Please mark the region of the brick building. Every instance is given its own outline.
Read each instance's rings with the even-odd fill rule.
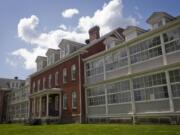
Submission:
[[[82,59],[102,51],[105,50],[106,46],[105,39],[114,40],[118,43],[123,41],[125,39],[122,35],[123,29],[118,28],[101,37],[100,38],[99,29],[98,25],[89,30],[89,40],[86,40],[86,45],[84,44],[64,39],[63,39],[59,45],[59,50],[52,49],[48,49],[46,55],[47,57],[38,56],[36,60],[37,64],[37,72],[36,72],[30,76],[31,80],[30,103],[30,117],[32,120],[37,119],[44,121],[56,121],[65,123],[70,122],[83,122],[85,119],[85,106],[84,85],[83,87],[84,81],[84,65]]]
[[[12,91],[19,88],[23,85],[24,85],[24,80],[19,80],[16,76],[14,79],[0,78],[0,123],[6,121],[6,117],[7,103],[7,94]]]

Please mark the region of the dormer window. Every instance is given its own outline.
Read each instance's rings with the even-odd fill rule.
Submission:
[[[74,52],[80,48],[84,46],[84,44],[78,43],[74,41],[71,41],[66,39],[62,39],[62,40],[59,45],[60,51],[60,58],[61,58],[65,57]]]
[[[11,86],[11,88],[14,88],[14,83],[12,81]]]
[[[60,58],[66,57],[65,56],[65,52],[62,48],[60,51]]]
[[[135,38],[141,34],[147,31],[139,27],[135,26],[128,26],[124,31],[123,33],[125,37],[125,40],[128,41],[129,41]]]
[[[48,56],[48,62],[47,60],[48,64],[49,65],[50,65],[54,63],[54,54],[52,54]]]
[[[19,83],[17,81],[16,86],[16,88],[19,88]]]
[[[175,18],[169,14],[165,12],[155,12],[147,19],[147,23],[151,25],[152,29],[156,29],[167,24],[169,22]]]
[[[120,39],[115,37],[109,36],[111,37],[107,37],[104,41],[103,43],[105,44],[106,48],[106,50],[108,50],[115,47],[117,45],[123,42],[124,41],[124,37],[121,38],[123,39]]]
[[[106,46],[106,50],[110,49],[114,47],[115,47],[115,42],[112,42],[107,45]]]
[[[60,59],[60,52],[59,48],[58,50],[50,48],[49,48],[47,52],[46,51],[47,61],[47,65],[49,65],[53,64]]]
[[[42,56],[38,56],[36,60],[37,67],[37,71],[39,71],[43,69],[45,66],[46,68],[47,62],[47,58]]]

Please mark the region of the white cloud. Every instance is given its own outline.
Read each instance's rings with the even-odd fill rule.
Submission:
[[[79,10],[74,8],[70,9],[67,9],[62,12],[62,16],[65,18],[72,18],[74,15],[79,14]]]
[[[58,27],[63,30],[67,30],[67,29],[66,25],[62,24]]]
[[[6,58],[6,63],[13,67],[16,67],[17,65],[17,63],[9,58]]]
[[[105,33],[111,30],[120,26],[120,27],[124,27],[128,25],[137,25],[137,23],[136,19],[130,16],[128,17],[124,17],[123,14],[123,5],[122,0],[111,0],[109,3],[105,3],[102,9],[98,9],[91,18],[90,16],[81,17],[79,21],[78,28],[84,31],[86,31],[91,27],[95,25],[99,25],[102,29],[101,28],[101,33]]]
[[[33,15],[32,16],[28,18],[24,18],[20,19],[18,26],[18,34],[19,38],[32,45],[33,45],[33,50],[31,51],[26,50],[28,49],[19,49],[13,52],[12,54],[16,56],[22,57],[24,60],[24,64],[26,69],[30,69],[35,68],[35,58],[39,55],[45,55],[45,51],[49,48],[58,48],[58,45],[61,40],[65,38],[66,39],[74,40],[80,42],[84,42],[84,40],[88,38],[88,29],[95,25],[99,25],[101,29],[101,35],[102,35],[117,27],[125,27],[128,25],[137,25],[137,21],[134,17],[130,16],[126,17],[123,14],[123,5],[122,0],[112,0],[108,3],[105,3],[102,8],[95,11],[93,16],[83,16],[79,18],[79,21],[77,26],[73,28],[70,28],[63,24],[62,24],[57,28],[59,29],[52,30],[48,32],[43,32],[37,31],[37,28],[39,23],[39,19],[37,16]]]
[[[36,48],[35,48],[31,51],[26,50],[28,49],[22,48],[17,50],[13,52],[12,51],[12,55],[16,56],[21,57],[25,60],[24,63],[24,65],[23,66],[27,69],[34,69],[36,66],[35,61],[37,56],[44,56],[45,52],[46,54],[46,49],[40,48],[42,47],[38,47]]]

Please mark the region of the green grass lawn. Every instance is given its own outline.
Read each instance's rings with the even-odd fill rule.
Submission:
[[[1,125],[0,126],[0,135],[180,135],[180,126],[168,125],[131,125],[113,124],[80,124],[52,125],[32,126],[23,125],[17,124],[3,124]]]

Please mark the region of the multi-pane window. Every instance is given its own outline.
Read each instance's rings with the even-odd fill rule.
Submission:
[[[180,38],[179,40],[180,36],[180,28],[175,28],[177,29],[174,29],[163,34],[163,38],[165,43],[165,47],[166,53],[168,53],[178,50],[180,50]]]
[[[136,78],[133,79],[133,85],[135,101],[152,100],[166,98],[168,98],[168,93],[165,74],[163,71],[163,73],[159,73]]]
[[[59,78],[58,80],[59,76],[59,72],[57,71],[55,74],[55,85],[57,86],[59,83]]]
[[[108,103],[110,104],[119,103],[130,102],[131,101],[131,97],[130,92],[126,92],[122,93],[112,94],[108,95]]]
[[[125,48],[124,48],[120,50],[119,51],[112,54],[110,54],[106,56],[105,57],[105,61],[106,71],[114,70],[122,67],[127,65],[128,63],[127,53]]]
[[[50,89],[51,87],[52,79],[52,75],[50,73],[48,80],[49,78],[48,85]]]
[[[151,39],[146,40],[130,47],[129,46],[130,54],[131,64],[133,64],[139,62],[144,61],[148,59],[162,55],[162,51],[161,46],[160,36],[156,36],[158,37],[155,37]]]
[[[63,83],[67,83],[67,69],[65,67],[63,70]]]
[[[106,85],[107,89],[107,93],[116,93],[125,91],[130,90],[129,80],[124,80],[126,81],[122,81],[115,83]]]
[[[101,105],[105,104],[105,90],[103,86],[97,86],[99,87],[92,88],[87,90],[88,104],[90,106]]]
[[[71,78],[72,80],[76,80],[76,68],[75,64],[71,66]]]
[[[100,57],[102,58],[96,59],[98,60],[91,61],[87,63],[86,64],[86,82],[89,83],[93,83],[98,82],[104,80],[104,58]]]
[[[180,97],[180,69],[175,69],[177,70],[169,71],[169,73],[171,86],[173,97]]]
[[[101,105],[105,104],[105,96],[100,96],[96,97],[93,97],[88,99],[88,105],[90,106]]]
[[[63,109],[66,110],[67,108],[67,95],[65,93],[63,96]]]
[[[104,95],[105,94],[104,87],[103,86],[99,86],[99,87],[92,88],[87,90],[87,94],[90,98],[90,96],[95,96]]]
[[[130,86],[129,80],[123,80],[125,81],[121,81],[116,83],[106,85],[108,97],[108,102],[109,104],[118,103],[122,103],[131,101]]]
[[[88,63],[86,65],[86,73],[87,77],[92,76],[93,76],[103,73],[103,59],[102,58]]]
[[[115,45],[115,42],[112,41],[112,42],[106,45],[106,50],[110,49],[114,47],[115,47],[116,43]]]
[[[72,108],[75,109],[77,108],[77,95],[76,91],[73,91],[72,94]]]

